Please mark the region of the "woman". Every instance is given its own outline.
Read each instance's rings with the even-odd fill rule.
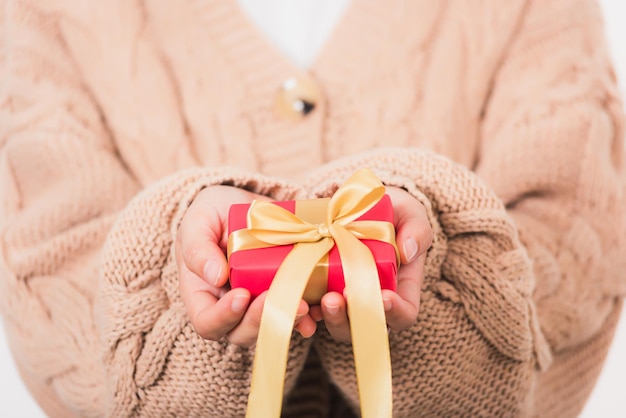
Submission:
[[[349,4],[324,47],[306,71],[271,46],[236,2],[187,1],[176,6],[156,0],[91,2],[14,0],[3,3],[2,184],[2,311],[23,378],[49,415],[238,416],[244,415],[260,305],[241,289],[227,290],[223,247],[225,211],[230,204],[261,197],[280,200],[331,195],[355,169],[369,165],[392,193],[403,264],[398,293],[386,293],[396,416],[574,416],[580,411],[600,370],[621,308],[623,289],[623,114],[603,37],[600,11],[594,1],[416,2],[390,5],[356,0]],[[359,409],[343,296],[330,293],[318,308],[302,304],[287,367],[285,416],[345,416]]]

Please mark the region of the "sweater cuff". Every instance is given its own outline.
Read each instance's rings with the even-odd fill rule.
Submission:
[[[300,189],[281,181],[254,174],[228,169],[193,168],[172,175],[152,185],[134,198],[122,212],[107,238],[101,262],[99,318],[101,337],[104,344],[108,394],[108,416],[128,416],[139,414],[158,416],[165,414],[185,415],[194,411],[169,410],[160,404],[174,392],[182,394],[188,401],[177,400],[176,405],[194,405],[200,398],[211,404],[216,415],[231,416],[244,416],[254,350],[233,345],[224,340],[216,341],[205,341],[192,329],[179,293],[177,268],[173,251],[176,231],[189,205],[201,189],[213,185],[229,185],[242,188],[277,199],[289,199],[298,197]],[[294,385],[311,343],[294,333],[287,369],[285,389],[289,390]],[[182,382],[186,382],[184,391],[179,390]]]
[[[171,234],[175,240],[178,229],[187,210],[199,192],[208,186],[223,185],[232,186],[272,198],[277,201],[299,199],[305,194],[303,189],[287,182],[254,173],[245,172],[240,169],[228,168],[222,168],[217,170],[203,169],[192,169],[181,173],[176,177],[181,176],[181,197],[178,207],[171,224]],[[165,182],[176,181],[176,179],[170,179]]]
[[[488,186],[472,172],[441,155],[415,148],[383,148],[332,162],[312,173],[306,185],[313,196],[329,196],[354,172],[362,168],[371,168],[384,184],[404,188],[426,207],[434,235],[433,244],[428,252],[422,293],[432,293],[443,299],[462,304],[468,318],[487,340],[503,354],[519,361],[535,360],[540,369],[546,368],[551,360],[550,350],[539,327],[531,295],[534,287],[534,279],[530,261],[518,238],[517,231],[502,202]]]

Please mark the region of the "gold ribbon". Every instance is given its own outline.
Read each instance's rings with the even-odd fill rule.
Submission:
[[[368,247],[359,239],[371,239],[384,241],[393,245],[398,255],[393,224],[385,221],[355,221],[373,207],[384,196],[384,186],[370,170],[365,169],[357,172],[340,187],[328,203],[325,222],[318,224],[309,223],[285,209],[266,201],[254,201],[248,211],[247,228],[233,232],[229,238],[228,253],[245,249],[294,244],[294,248],[282,262],[267,293],[258,335],[246,417],[263,418],[277,418],[281,412],[285,369],[292,330],[298,306],[310,277],[318,262],[336,245],[342,261],[349,319],[362,417],[392,417],[392,383],[388,336],[379,280],[375,260]]]

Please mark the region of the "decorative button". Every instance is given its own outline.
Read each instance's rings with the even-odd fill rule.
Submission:
[[[313,111],[319,103],[321,96],[320,90],[314,81],[307,77],[294,77],[286,80],[282,85],[276,99],[276,107],[279,113],[284,116],[291,119],[301,119]]]

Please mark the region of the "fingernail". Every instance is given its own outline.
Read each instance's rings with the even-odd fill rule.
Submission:
[[[204,273],[205,279],[215,286],[217,286],[221,275],[222,267],[220,262],[219,264],[216,260],[210,259],[205,264],[204,269]]]
[[[391,299],[385,298],[383,300],[384,310],[387,311],[391,310],[392,306],[392,302]]]
[[[337,314],[339,311],[339,306],[333,305],[328,305],[326,308],[328,314],[333,315]]]
[[[235,313],[239,313],[243,312],[246,308],[248,303],[248,299],[247,296],[243,295],[236,295],[231,303],[231,308]]]
[[[418,246],[416,240],[413,238],[409,238],[404,241],[403,246],[404,253],[407,260],[407,263],[410,263],[414,259],[418,252]]]

